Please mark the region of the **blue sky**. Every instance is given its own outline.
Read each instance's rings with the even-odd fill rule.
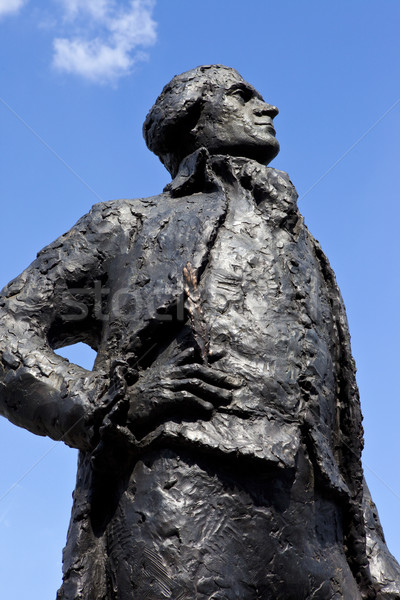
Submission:
[[[399,396],[398,386],[400,321],[399,310],[399,235],[400,91],[398,34],[400,6],[397,0],[367,1],[271,0],[205,0],[193,3],[187,0],[42,0],[39,6],[31,0],[0,0],[0,192],[2,215],[0,226],[0,287],[22,271],[34,259],[36,252],[72,226],[99,199],[148,196],[158,193],[169,179],[168,173],[145,146],[140,133],[144,117],[164,84],[174,75],[200,64],[221,63],[234,67],[281,111],[275,121],[281,152],[271,165],[288,172],[300,195],[299,205],[314,236],[319,239],[336,273],[347,308],[363,408],[366,446],[364,453],[366,475],[381,517],[390,549],[400,559]],[[0,419],[0,587],[7,600],[45,600],[53,598],[61,580],[61,553],[67,530],[76,466],[76,452],[60,444],[34,436]],[[74,359],[82,364],[93,359],[81,352]]]

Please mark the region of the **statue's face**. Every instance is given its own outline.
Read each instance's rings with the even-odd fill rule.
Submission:
[[[226,86],[215,89],[204,105],[201,116],[196,127],[196,140],[198,145],[205,146],[212,154],[229,154],[235,156],[242,156],[254,159],[263,164],[267,164],[279,153],[279,144],[275,136],[275,130],[273,126],[273,119],[279,112],[276,107],[265,102],[260,94],[250,85],[241,79],[231,77],[227,82]]]

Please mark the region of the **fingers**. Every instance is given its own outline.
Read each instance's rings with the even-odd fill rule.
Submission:
[[[172,390],[188,392],[196,397],[196,398],[206,400],[212,403],[212,405],[229,404],[232,399],[232,392],[229,390],[215,386],[196,378],[192,378],[190,379],[180,379],[172,380],[170,386]]]
[[[212,350],[209,352],[208,359],[209,363],[211,364],[219,360],[225,356],[226,356],[226,350]]]
[[[177,366],[182,365],[188,360],[194,357],[196,352],[195,348],[191,347],[184,350],[174,358],[171,362],[172,365],[176,365]]]
[[[238,389],[242,384],[242,380],[239,378],[205,366],[197,364],[187,364],[189,365],[184,365],[175,371],[171,372],[169,376],[172,379],[185,379],[194,378],[202,380],[215,386],[230,389]]]
[[[214,408],[213,404],[193,394],[189,391],[185,390],[181,390],[174,393],[174,401],[178,403],[182,403],[186,408],[191,409],[197,412],[200,410],[202,412],[211,413]]]
[[[194,358],[198,352],[193,346],[184,350],[174,358],[172,360],[170,364],[178,366],[184,364],[188,360]],[[208,360],[210,364],[214,363],[222,358],[226,355],[226,350],[219,350],[217,351],[210,351],[208,356]]]
[[[128,423],[132,426],[136,426],[142,422],[150,420],[164,418],[176,414],[186,415],[199,414],[210,416],[214,408],[213,404],[205,399],[198,396],[185,389],[178,390],[164,389],[158,395],[156,401],[151,401],[137,405],[132,405],[128,413]]]

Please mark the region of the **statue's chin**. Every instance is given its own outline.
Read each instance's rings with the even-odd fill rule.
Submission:
[[[258,162],[262,162],[264,164],[268,164],[278,155],[280,148],[279,142],[275,137],[274,139],[274,143],[270,145],[264,159]]]
[[[261,164],[265,165],[269,164],[278,154],[280,149],[279,141],[275,138],[272,138],[271,142],[265,145],[253,144],[255,145],[250,145],[222,146],[209,150],[211,154],[223,154],[246,158],[253,160],[255,160]]]

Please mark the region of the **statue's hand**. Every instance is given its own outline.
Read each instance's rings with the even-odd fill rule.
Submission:
[[[227,374],[212,367],[188,361],[193,360],[195,353],[194,348],[189,348],[167,363],[158,368],[154,366],[140,374],[138,381],[128,389],[129,401],[129,407],[127,415],[127,423],[133,432],[144,423],[173,415],[209,417],[216,406],[227,405],[232,401],[232,391],[240,387],[241,382],[238,378]]]
[[[190,347],[160,367],[154,365],[139,374],[135,371],[127,369],[123,361],[116,361],[112,368],[110,387],[100,415],[102,420],[99,430],[99,442],[92,454],[93,468],[101,470],[118,471],[123,468],[130,455],[130,449],[134,448],[137,440],[158,421],[174,416],[209,418],[216,406],[230,404],[233,390],[241,387],[241,380],[212,367],[193,362],[196,352]],[[214,360],[220,357],[215,355]]]

